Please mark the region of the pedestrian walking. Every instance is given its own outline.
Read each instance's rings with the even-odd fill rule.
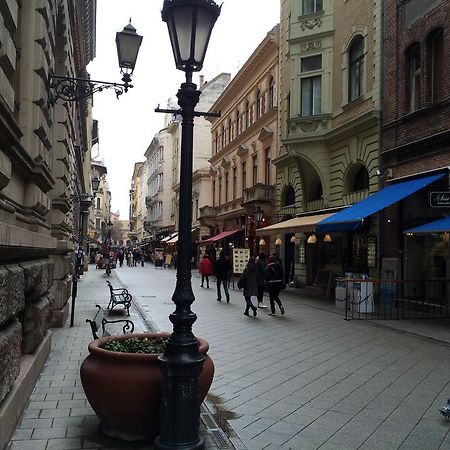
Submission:
[[[212,271],[212,264],[208,256],[208,255],[205,254],[200,262],[199,267],[199,272],[202,276],[201,287],[204,287],[204,282],[206,279],[206,286],[209,290],[209,275],[211,275]]]
[[[128,250],[127,255],[127,266],[130,267],[132,266],[132,254],[131,250]]]
[[[118,254],[118,258],[120,267],[122,267],[124,259],[124,252],[123,248],[120,248]]]
[[[219,258],[216,262],[214,268],[216,276],[217,284],[217,301],[221,301],[221,285],[222,283],[225,294],[227,302],[228,304],[230,301],[230,297],[228,289],[228,277],[232,267],[230,262],[225,256],[223,250],[220,254]]]
[[[246,303],[244,315],[249,316],[249,310],[252,309],[254,318],[257,316],[257,307],[252,303],[251,296],[258,296],[258,288],[264,285],[264,279],[261,273],[259,272],[254,258],[250,258],[245,269],[238,282],[238,288],[244,290],[243,293]]]
[[[281,264],[276,260],[278,259],[274,256],[269,257],[269,262],[265,270],[265,280],[269,295],[270,305],[271,311],[268,315],[275,315],[275,302],[279,307],[280,311],[283,316],[285,311],[283,306],[279,298],[279,294],[284,284],[283,275],[283,270]]]
[[[264,273],[267,263],[267,258],[265,254],[261,252],[257,259],[256,263],[258,272],[260,273],[262,277],[264,277]],[[268,307],[267,306],[263,304],[264,292],[264,284],[260,285],[262,286],[258,286],[258,294],[257,296],[258,308],[264,309]]]

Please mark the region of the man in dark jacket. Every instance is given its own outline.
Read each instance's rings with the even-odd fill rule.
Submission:
[[[217,284],[217,301],[221,301],[221,289],[220,287],[222,283],[225,294],[227,302],[229,303],[230,299],[228,288],[228,277],[232,267],[231,263],[225,256],[224,252],[220,252],[219,259],[215,263],[214,267],[216,276]]]

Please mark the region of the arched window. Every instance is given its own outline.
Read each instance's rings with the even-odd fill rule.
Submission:
[[[262,109],[261,105],[262,99],[261,92],[258,88],[256,102],[256,119],[258,119],[261,117],[262,113]]]
[[[290,185],[288,185],[285,189],[283,203],[282,207],[291,207],[295,206],[296,201],[296,197],[294,188]]]
[[[345,178],[344,183],[344,192],[347,193],[355,192],[369,189],[369,174],[367,169],[365,165],[361,163],[354,163],[349,169]]]
[[[275,83],[273,77],[271,77],[269,83],[269,92],[268,97],[269,105],[269,109],[274,107],[276,103],[275,100],[274,96],[275,94]]]
[[[420,106],[420,96],[421,74],[420,43],[415,43],[410,45],[406,51],[405,58],[406,78],[407,84],[406,88],[407,98],[406,97],[408,111],[411,112],[416,111]]]
[[[349,95],[348,100],[352,101],[358,98],[362,95],[363,74],[364,58],[364,39],[361,35],[354,38],[354,39],[349,49]]]
[[[428,38],[428,46],[429,90],[430,96],[432,103],[437,102],[443,98],[443,86],[444,82],[443,65],[443,32],[442,27],[431,32]]]

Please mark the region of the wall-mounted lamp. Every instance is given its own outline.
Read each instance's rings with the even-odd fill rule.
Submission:
[[[116,33],[116,41],[120,72],[121,70],[123,84],[110,82],[92,80],[88,78],[71,77],[51,74],[49,74],[48,86],[49,96],[49,102],[54,103],[57,99],[61,99],[65,101],[77,101],[92,96],[95,92],[100,92],[105,89],[114,89],[117,98],[129,89],[133,87],[131,83],[131,76],[134,70],[139,50],[143,37],[137,34],[135,28],[129,23],[122,31]]]
[[[316,244],[317,240],[317,238],[315,234],[312,234],[308,237],[307,242],[309,244]]]
[[[275,241],[275,245],[278,246],[282,245],[282,240],[279,238],[278,237]]]
[[[257,223],[258,225],[263,219],[263,210],[259,206],[255,209],[255,213],[254,216]]]
[[[328,234],[326,234],[323,240],[325,242],[332,242],[332,239],[330,235]]]
[[[295,234],[290,238],[290,242],[292,243],[296,243],[296,238]]]
[[[260,247],[261,246],[265,246],[266,244],[265,240],[263,239],[262,238],[259,242]]]
[[[99,178],[96,176],[91,179],[92,189],[94,196],[95,196],[98,191],[100,182]]]

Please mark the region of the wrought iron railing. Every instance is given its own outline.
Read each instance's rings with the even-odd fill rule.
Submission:
[[[450,318],[450,279],[349,279],[337,278],[336,283],[336,305],[345,308],[345,320],[360,319],[425,319]]]

